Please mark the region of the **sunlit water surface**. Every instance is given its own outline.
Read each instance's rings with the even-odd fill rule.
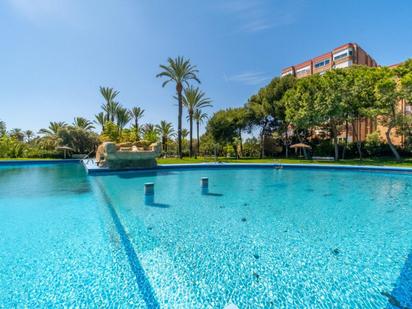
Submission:
[[[0,167],[0,307],[91,306],[127,306],[157,308],[222,308],[231,303],[243,308],[412,308],[412,174],[304,169],[217,169],[167,170],[156,172],[125,173],[109,176],[86,176],[81,164],[48,164]],[[145,182],[155,182],[155,200],[144,198],[143,187]],[[209,191],[200,190],[200,177],[209,177]]]

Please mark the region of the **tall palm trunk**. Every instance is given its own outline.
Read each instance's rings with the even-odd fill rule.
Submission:
[[[163,146],[163,150],[166,154],[167,156],[167,137],[165,136],[163,136],[162,140]]]
[[[199,155],[200,151],[200,144],[199,131],[200,123],[197,119],[196,123],[197,135],[197,155]]]
[[[190,145],[189,150],[189,156],[192,157],[193,153],[193,111],[189,111],[189,127],[190,125],[189,132],[190,137],[189,135],[190,142],[189,140]]]
[[[182,150],[182,117],[183,107],[182,92],[183,88],[182,84],[179,83],[176,85],[176,89],[178,97],[178,154],[179,158],[182,158],[183,157]]]

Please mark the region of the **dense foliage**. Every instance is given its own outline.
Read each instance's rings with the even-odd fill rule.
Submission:
[[[145,111],[139,107],[128,109],[118,102],[119,92],[109,87],[100,87],[103,103],[93,122],[82,117],[76,117],[71,125],[61,122],[50,122],[48,128],[41,129],[37,134],[29,130],[13,129],[7,130],[6,123],[0,120],[0,158],[35,157],[62,157],[61,147],[68,147],[71,153],[80,154],[92,153],[100,142],[111,141],[119,143],[140,141],[145,143],[162,142],[163,156],[203,155],[243,157],[290,156],[289,146],[294,143],[306,143],[312,147],[311,151],[302,150],[305,156],[332,156],[336,159],[369,156],[381,156],[392,155],[398,160],[412,151],[412,116],[403,112],[399,107],[400,99],[412,103],[412,59],[395,68],[355,66],[343,69],[337,69],[297,80],[293,76],[277,77],[249,98],[242,107],[219,110],[209,119],[203,108],[211,107],[211,100],[198,88],[192,86],[190,82],[199,82],[197,69],[186,59],[178,57],[161,66],[162,71],[157,76],[165,79],[163,85],[174,82],[178,104],[178,126],[177,131],[168,121],[162,121],[158,124],[141,123]],[[372,132],[362,142],[356,124],[366,119],[373,119],[381,128],[381,132]],[[182,114],[184,106],[187,110],[189,130],[182,128]],[[392,140],[396,134],[402,134],[405,138],[402,145],[396,147]],[[206,122],[206,132],[200,137],[200,125]],[[349,138],[349,133],[353,138],[353,142]]]
[[[221,149],[221,154],[226,155],[225,151],[227,144],[235,149],[236,156],[250,155],[243,152],[242,132],[253,135],[257,132],[260,158],[266,155],[274,156],[279,154],[279,145],[283,148],[284,154],[288,157],[288,145],[297,142],[311,144],[314,155],[332,156],[336,159],[357,156],[361,157],[365,153],[371,156],[391,154],[399,161],[400,151],[404,153],[411,149],[412,135],[412,116],[403,112],[399,107],[401,98],[411,103],[412,95],[412,59],[395,68],[355,66],[348,68],[331,70],[322,75],[318,74],[296,80],[291,76],[275,78],[266,86],[262,88],[246,102],[242,108],[221,110],[215,113],[208,122],[206,135],[213,140],[208,145],[214,145],[214,149]],[[372,119],[385,130],[383,140],[377,131],[371,133],[363,143],[360,139],[356,124],[366,118]],[[401,147],[394,145],[392,141],[394,134],[402,134],[406,137],[405,142]],[[354,137],[354,143],[349,142],[349,129]],[[311,155],[304,150],[306,158]],[[274,149],[268,152],[268,147]]]
[[[19,129],[14,129],[7,131],[4,124],[4,130],[1,131],[0,144],[0,158],[55,158],[63,156],[63,152],[57,148],[63,146],[72,148],[71,152],[85,154],[93,151],[98,146],[98,135],[92,131],[92,123],[81,117],[77,117],[71,126],[63,122],[51,122],[48,128],[39,130],[39,135],[35,135],[32,131],[22,131]]]

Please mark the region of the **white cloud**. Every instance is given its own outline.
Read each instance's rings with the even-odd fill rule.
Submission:
[[[32,21],[39,21],[45,18],[58,19],[66,18],[68,13],[69,5],[68,7],[69,1],[67,0],[8,0],[13,9],[14,9],[20,14]]]
[[[245,85],[253,86],[260,85],[266,82],[270,79],[270,76],[269,76],[263,72],[242,72],[244,73],[234,74],[236,75],[227,76],[225,75],[224,77],[227,82],[236,82],[241,83]]]
[[[282,26],[291,24],[294,22],[294,18],[290,15],[287,14],[282,16],[278,16],[273,20],[269,20],[264,18],[256,19],[252,20],[244,25],[242,28],[245,32],[255,32],[262,31],[268,29]]]
[[[222,11],[234,17],[239,28],[242,32],[252,33],[267,30],[272,28],[291,24],[295,22],[297,18],[290,12],[295,12],[297,11],[279,2],[276,6],[276,9],[273,9],[273,5],[276,1],[270,3],[259,0],[232,0],[230,1],[226,1],[218,7],[222,10]]]

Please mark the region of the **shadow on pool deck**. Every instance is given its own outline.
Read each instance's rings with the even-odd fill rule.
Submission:
[[[161,308],[157,300],[153,289],[147,277],[138,257],[130,240],[119,218],[110,198],[105,191],[103,185],[97,180],[97,184],[102,194],[108,208],[114,224],[119,235],[122,244],[126,253],[131,268],[136,278],[136,281],[148,309],[149,308]]]

